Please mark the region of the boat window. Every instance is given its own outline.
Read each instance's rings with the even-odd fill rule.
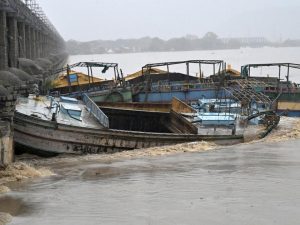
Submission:
[[[70,73],[69,78],[70,83],[77,82],[78,82],[78,78],[77,74],[71,74]]]

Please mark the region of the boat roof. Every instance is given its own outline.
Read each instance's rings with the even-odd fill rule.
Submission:
[[[125,77],[124,77],[126,81],[128,81],[134,79],[143,75],[143,73],[156,74],[162,74],[167,73],[167,71],[156,68],[147,68],[149,69],[142,71],[144,70],[140,70],[132,74],[130,74]]]
[[[85,74],[84,73],[71,70],[69,76],[76,76],[74,81],[69,83],[69,81],[67,73],[59,75],[56,79],[54,79],[52,83],[55,89],[56,88],[60,88],[72,86],[76,86],[88,84],[93,82],[94,83],[99,83],[104,81],[105,80],[96,77],[92,77]]]
[[[153,63],[147,64],[141,68],[145,71],[146,68],[152,68],[156,67],[167,66],[181,64],[206,64],[215,65],[220,64],[218,65],[223,65],[224,61],[222,60],[187,60],[183,61],[177,61],[167,62]]]
[[[28,98],[20,97],[18,98],[16,106],[16,111],[23,114],[44,120],[49,121],[52,119],[52,114],[56,111],[56,107],[50,108],[50,98],[46,96],[35,97],[34,95],[30,95]],[[56,118],[57,123],[74,126],[80,127],[93,128],[103,128],[96,118],[87,110],[85,105],[81,101],[77,104],[67,103],[63,103],[66,107],[70,107],[77,110],[81,109],[81,121],[73,118],[68,115],[64,113],[59,111]],[[59,102],[59,98],[56,98],[55,101]]]
[[[106,68],[104,69],[112,68],[116,69],[118,68],[118,64],[116,63],[97,62],[96,62],[79,62],[71,65],[67,65],[67,66],[56,70],[50,71],[50,74],[53,75],[68,71],[69,70],[73,69],[71,68],[82,67],[87,67],[91,68],[95,67]]]

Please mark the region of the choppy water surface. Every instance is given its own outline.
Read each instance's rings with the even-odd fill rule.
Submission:
[[[20,183],[13,183],[9,185],[11,192],[4,194],[0,198],[0,213],[0,221],[8,221],[12,218],[13,225],[69,225],[73,224],[84,225],[100,224],[109,225],[197,225],[202,224],[213,225],[218,224],[239,225],[243,224],[256,225],[280,224],[298,225],[300,220],[300,120],[283,118],[277,130],[264,140],[234,146],[220,147],[207,143],[196,143],[177,146],[127,152],[110,155],[95,155],[80,157],[66,157],[44,160],[38,159],[29,161],[35,164],[47,167],[57,175],[46,178],[39,178]],[[283,49],[265,48],[262,49],[244,49],[240,50],[164,53],[150,53],[83,56],[74,56],[70,58],[70,63],[93,60],[94,61],[119,62],[125,74],[134,72],[147,63],[153,62],[195,59],[224,59],[235,68],[248,63],[279,62],[300,62],[300,48],[287,48]],[[300,83],[300,77],[292,73],[292,79]],[[41,173],[48,170],[34,171],[28,170],[27,172]],[[264,76],[265,71],[256,71]]]
[[[57,165],[49,164],[58,175],[12,186],[13,191],[0,200],[0,210],[7,209],[6,211],[14,216],[12,224],[30,224],[34,225],[47,224],[126,224],[130,225],[135,224],[181,224],[238,224],[299,224],[300,218],[299,210],[300,206],[300,154],[298,147],[300,143],[300,139],[281,142],[262,142],[219,148],[214,150],[161,156],[146,156],[134,158],[120,158],[114,157],[103,159],[77,160],[57,161]],[[7,203],[10,207],[2,207]]]

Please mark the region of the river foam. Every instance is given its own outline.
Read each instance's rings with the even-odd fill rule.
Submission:
[[[10,214],[6,213],[1,213],[0,211],[0,225],[5,225],[11,222],[12,220],[12,216]]]
[[[300,118],[285,117],[281,117],[280,123],[278,125],[269,135],[262,139],[252,141],[255,142],[264,142],[268,143],[275,142],[280,142],[297,139],[300,138]]]
[[[44,177],[53,175],[53,173],[48,169],[44,167],[36,168],[26,163],[22,162],[17,162],[12,164],[1,170],[0,171],[0,185],[3,184],[10,182],[17,181],[25,180],[26,179],[40,177]],[[0,192],[4,193],[9,191],[9,189],[5,186],[0,186]]]
[[[8,176],[11,180],[20,180],[28,178],[48,176],[54,174],[48,169],[43,168],[48,167],[54,170],[71,167],[86,162],[90,162],[92,161],[102,163],[119,160],[123,160],[147,157],[155,157],[171,155],[183,153],[209,151],[222,148],[223,146],[218,145],[211,142],[199,141],[201,142],[195,142],[179,144],[167,146],[162,146],[118,152],[113,154],[100,154],[84,155],[80,156],[76,155],[62,155],[52,158],[42,158],[30,155],[18,157],[18,160],[27,163],[16,163],[11,166],[5,171],[4,176]],[[248,140],[241,144],[250,144],[259,142],[262,143],[285,141],[292,139],[300,138],[300,119],[296,118],[282,117],[278,127],[271,132],[268,136],[262,139]],[[3,173],[0,172],[0,177],[3,177]]]
[[[6,193],[10,191],[11,190],[7,187],[3,185],[0,185],[0,195],[2,193]]]

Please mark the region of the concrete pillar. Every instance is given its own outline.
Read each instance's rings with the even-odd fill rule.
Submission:
[[[13,162],[14,157],[13,140],[13,118],[15,109],[16,101],[17,96],[9,94],[10,95],[4,96],[0,96],[0,166],[5,166]]]
[[[25,23],[21,22],[18,22],[18,26],[19,42],[19,57],[22,58],[26,58],[26,45],[25,28]]]
[[[25,50],[26,54],[26,58],[30,59],[32,58],[31,55],[31,36],[30,27],[29,25],[25,25],[25,42],[26,52]]]
[[[36,58],[39,58],[40,57],[39,52],[40,42],[39,31],[37,30],[35,30],[35,48],[36,46],[35,50],[35,54]]]
[[[37,58],[40,58],[40,32],[38,31],[36,31],[36,54]]]
[[[38,46],[39,54],[39,58],[42,58],[43,56],[42,51],[43,53],[43,37],[41,36],[43,36],[40,30],[39,32],[39,48]]]
[[[45,38],[45,54],[48,56],[50,52],[49,47],[50,43],[49,38],[47,35]]]
[[[42,57],[46,57],[45,49],[46,45],[45,47],[46,44],[45,41],[46,43],[46,38],[45,34],[42,34]]]
[[[18,45],[19,47],[18,40],[18,36],[17,19],[14,17],[7,17],[8,33],[8,63],[9,67],[17,67],[18,58],[19,54]]]
[[[0,70],[4,70],[8,67],[8,63],[7,46],[7,29],[6,16],[6,12],[0,11]]]
[[[51,39],[48,35],[47,37],[46,42],[46,53],[48,56],[51,52],[51,47],[52,49],[51,43]]]
[[[44,58],[45,56],[45,36],[42,32],[41,34],[41,57]]]
[[[31,58],[33,61],[36,57],[35,51],[36,47],[36,43],[35,30],[36,29],[32,28],[30,30],[31,35],[30,33],[31,39]]]
[[[44,33],[43,36],[43,57],[47,57],[48,56],[47,51],[47,37]]]

